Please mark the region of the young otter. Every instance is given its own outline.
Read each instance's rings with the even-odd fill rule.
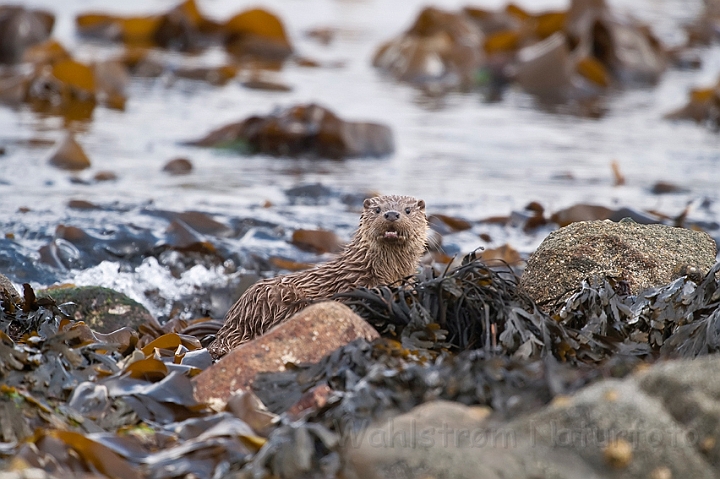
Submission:
[[[275,277],[255,283],[240,298],[227,313],[224,324],[208,349],[216,359],[243,343],[263,334],[274,326],[290,317],[315,300],[328,298],[337,293],[350,291],[358,287],[371,287],[391,283],[413,274],[425,249],[427,224],[424,201],[407,196],[381,196],[365,200],[359,227],[352,241],[337,258],[312,269]]]

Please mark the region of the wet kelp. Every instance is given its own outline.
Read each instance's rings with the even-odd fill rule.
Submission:
[[[609,377],[623,377],[643,364],[667,357],[694,357],[719,351],[720,263],[697,283],[685,276],[665,286],[646,290],[635,296],[627,294],[627,287],[615,278],[589,278],[551,318],[515,289],[516,281],[508,271],[497,271],[469,256],[459,268],[396,285],[346,294],[342,299],[387,335],[401,340],[382,339],[370,344],[359,340],[339,349],[316,364],[295,367],[285,372],[258,375],[252,387],[270,410],[280,415],[282,425],[270,436],[267,444],[247,467],[254,472],[265,467],[278,474],[290,467],[294,473],[310,471],[325,463],[334,464],[340,447],[360,438],[364,427],[373,419],[408,410],[426,401],[442,399],[489,407],[498,421],[541,407],[559,395],[569,394],[594,381]],[[530,337],[524,343],[499,339],[518,337],[520,330]],[[467,335],[454,334],[459,323],[473,331]],[[305,467],[292,462],[290,458],[308,457]],[[306,430],[311,427],[324,432],[325,436]],[[522,347],[518,345],[531,344],[537,348]]]
[[[490,408],[490,421],[500,421],[537,409],[600,378],[625,376],[639,366],[665,357],[693,357],[719,351],[720,292],[719,263],[703,278],[682,277],[667,285],[630,295],[620,279],[590,278],[549,317],[518,289],[516,279],[506,267],[492,268],[470,255],[457,268],[435,273],[429,270],[415,279],[371,290],[358,290],[341,297],[387,336],[371,343],[360,339],[338,349],[315,364],[288,364],[284,372],[258,374],[252,387],[262,403],[249,392],[237,394],[213,409],[194,400],[190,378],[212,363],[197,337],[206,334],[204,323],[173,319],[162,326],[148,325],[101,334],[66,316],[67,306],[46,298],[37,299],[28,285],[23,297],[3,295],[0,316],[0,423],[0,464],[3,468],[39,467],[51,474],[91,473],[112,477],[172,478],[192,474],[196,477],[335,477],[343,471],[342,449],[351,441],[359,441],[364,427],[372,420],[410,409],[429,400],[443,399]]]
[[[640,356],[670,356],[693,357],[718,351],[714,330],[720,304],[719,281],[716,276],[720,263],[715,265],[697,285],[692,274],[682,276],[668,285],[644,290],[637,295],[630,295],[628,287],[621,278],[605,277],[588,278],[568,300],[550,309],[559,312],[551,316],[541,311],[529,296],[518,290],[516,278],[508,267],[491,268],[471,254],[464,258],[459,268],[436,275],[428,268],[424,277],[408,279],[399,284],[359,290],[339,296],[385,335],[400,339],[404,348],[459,351],[477,348],[496,355],[530,358],[551,355],[562,361],[596,363],[622,352]],[[684,344],[680,337],[693,340],[692,345]]]
[[[460,267],[436,276],[431,268],[427,268],[421,277],[408,279],[397,285],[383,286],[372,290],[360,289],[337,297],[351,306],[382,333],[399,338],[406,349],[431,349],[446,348],[452,351],[479,349],[524,357],[537,356],[539,352],[552,350],[552,344],[566,340],[566,335],[548,316],[541,313],[529,296],[517,290],[516,277],[509,268],[493,269],[470,255],[464,258]]]
[[[71,321],[63,311],[65,305],[58,305],[50,298],[37,299],[27,284],[23,300],[3,295],[0,313],[0,419],[0,464],[4,469],[11,457],[11,469],[33,467],[44,469],[49,474],[66,477],[76,473],[90,473],[119,478],[154,477],[182,477],[190,473],[198,477],[210,477],[220,464],[243,462],[251,457],[265,440],[245,422],[229,413],[218,414],[195,401],[190,378],[211,364],[210,356],[196,337],[176,332],[191,325],[184,321],[170,321],[162,327],[141,326],[138,331],[123,328],[107,335],[94,332],[82,322]]]

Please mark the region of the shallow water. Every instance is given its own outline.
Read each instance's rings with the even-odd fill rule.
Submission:
[[[425,198],[430,213],[441,212],[475,220],[520,209],[535,199],[551,212],[580,202],[658,210],[676,216],[692,200],[691,218],[720,222],[720,135],[692,123],[672,123],[661,116],[685,103],[689,88],[715,83],[720,71],[720,46],[701,50],[703,65],[699,71],[667,70],[658,86],[611,92],[604,100],[605,115],[600,120],[545,111],[532,97],[511,88],[500,102],[487,103],[479,93],[451,94],[441,99],[428,99],[409,86],[388,79],[370,67],[371,54],[380,43],[407,28],[426,1],[389,2],[366,0],[274,0],[261,3],[281,16],[299,55],[327,62],[343,62],[343,67],[304,68],[289,63],[275,78],[294,87],[289,94],[246,89],[235,80],[222,88],[188,80],[132,79],[125,112],[96,107],[91,122],[70,124],[94,165],[77,175],[55,169],[46,162],[52,145],[32,146],[30,140],[56,141],[63,136],[63,120],[33,113],[27,108],[0,108],[0,143],[8,152],[0,160],[0,232],[12,233],[30,257],[51,236],[58,222],[94,230],[130,223],[161,229],[165,227],[141,213],[143,206],[176,211],[199,210],[219,215],[219,219],[250,217],[270,220],[290,230],[297,227],[334,229],[348,239],[358,216],[336,200],[325,206],[291,206],[283,192],[287,187],[320,182],[339,192],[407,194]],[[248,158],[220,151],[183,146],[181,142],[194,139],[219,126],[256,113],[265,114],[277,107],[306,102],[319,102],[346,119],[364,119],[389,124],[395,134],[396,152],[388,158],[339,161],[288,160],[259,156]],[[82,60],[104,58],[119,52],[119,47],[83,41],[74,35],[75,14],[97,9],[123,15],[165,11],[177,2],[131,0],[110,5],[100,0],[65,0],[61,10],[55,0],[24,1],[24,5],[48,8],[58,16],[54,35]],[[650,23],[668,45],[682,42],[681,25],[698,15],[703,2],[678,0],[650,1],[617,0],[609,3],[619,12],[627,12]],[[117,289],[136,290],[138,282],[160,283],[170,291],[182,287],[159,266],[148,264],[145,270],[128,273],[128,284]],[[548,230],[530,236],[489,226],[498,245],[508,241],[525,254],[536,247]],[[59,279],[110,285],[121,279],[111,266],[103,265],[80,274],[66,271]],[[258,2],[218,0],[198,2],[202,11],[220,20]],[[251,236],[228,244],[258,250],[270,246],[296,259],[307,257],[283,242],[258,242]],[[160,170],[167,161],[178,156],[190,158],[195,168],[189,176],[169,176]],[[481,245],[476,229],[450,238],[449,250],[467,251]],[[324,47],[303,34],[310,28],[330,26],[340,30],[334,42]],[[689,193],[657,196],[648,189],[661,179],[689,189]],[[69,210],[66,205],[69,199],[83,199],[113,207],[101,212]],[[119,175],[115,182],[86,185],[71,181],[74,176],[87,180],[103,169]],[[224,281],[223,272],[193,272],[193,285]],[[518,1],[531,10],[566,6],[566,1]],[[191,60],[198,64],[219,64],[224,53],[212,50]],[[615,187],[610,164],[615,159],[626,179],[625,186]],[[454,9],[469,3],[465,1],[439,0],[432,4]],[[505,1],[474,2],[483,7],[500,7]],[[258,207],[267,200],[277,207],[266,209]],[[169,55],[179,65],[183,57]]]

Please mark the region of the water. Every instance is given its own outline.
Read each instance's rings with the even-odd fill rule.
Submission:
[[[91,122],[69,124],[92,161],[92,168],[75,175],[60,171],[46,163],[52,146],[30,146],[30,140],[58,141],[64,134],[63,120],[33,113],[27,108],[0,108],[0,143],[8,151],[0,160],[0,226],[33,255],[35,250],[47,242],[59,222],[91,229],[104,225],[138,223],[154,229],[164,227],[139,213],[144,206],[175,211],[201,210],[225,219],[236,217],[269,218],[289,231],[298,227],[334,229],[348,239],[358,215],[337,201],[321,207],[291,206],[282,191],[288,187],[317,182],[348,193],[407,194],[425,198],[430,213],[441,212],[476,220],[521,209],[535,199],[551,212],[580,202],[658,210],[676,216],[693,200],[692,217],[720,221],[720,135],[694,124],[668,122],[661,116],[685,103],[689,88],[715,83],[720,73],[720,46],[703,49],[701,71],[667,71],[656,87],[611,92],[605,100],[607,114],[598,120],[544,111],[530,96],[511,88],[500,102],[486,103],[478,93],[452,94],[432,102],[408,85],[399,84],[375,71],[369,63],[376,46],[410,26],[425,1],[337,0],[274,0],[261,3],[281,16],[298,54],[325,62],[343,62],[343,67],[304,68],[290,63],[274,77],[294,88],[289,94],[245,89],[237,80],[222,87],[166,77],[132,80],[125,112],[96,107]],[[253,114],[267,114],[276,107],[316,101],[348,120],[362,119],[387,123],[395,134],[396,152],[388,158],[339,161],[288,160],[261,156],[247,158],[224,152],[183,146],[181,142],[197,138],[215,128]],[[130,0],[109,5],[100,0],[65,0],[61,9],[55,0],[31,0],[23,4],[51,9],[57,16],[55,35],[80,60],[107,58],[118,53],[119,47],[83,41],[74,35],[74,18],[77,13],[95,10],[131,15],[166,11],[176,3],[168,0]],[[650,23],[665,43],[678,45],[683,40],[681,25],[698,16],[703,2],[682,0],[644,1],[618,0],[609,3],[617,12],[626,12]],[[523,252],[532,251],[548,230],[531,235],[486,226],[499,244],[508,241]],[[202,12],[221,20],[258,2],[217,0],[198,2]],[[87,273],[65,272],[66,279],[85,282],[113,283],[112,267],[104,265]],[[224,54],[216,48],[192,59],[169,53],[165,58],[172,64],[222,64]],[[192,175],[175,177],[162,173],[162,166],[173,157],[189,157],[195,166]],[[307,29],[328,26],[340,30],[334,42],[324,47],[303,34]],[[70,199],[83,199],[113,207],[103,212],[81,212],[65,207]],[[657,196],[648,189],[661,179],[688,189],[689,193]],[[117,173],[118,181],[88,185],[70,181],[75,177],[86,180],[102,169]],[[480,229],[448,239],[458,249],[474,249]],[[566,1],[520,1],[531,10],[566,7]],[[147,266],[169,290],[181,287],[152,264]],[[626,179],[625,186],[615,187],[610,163],[616,160]],[[224,281],[222,272],[212,278],[195,273],[193,284]],[[461,1],[443,0],[432,4],[452,9],[468,4]],[[147,281],[147,272],[129,272],[129,283]],[[505,1],[474,2],[489,9],[505,5]],[[277,206],[265,210],[258,206],[268,201]],[[118,288],[135,291],[138,287],[129,285]]]

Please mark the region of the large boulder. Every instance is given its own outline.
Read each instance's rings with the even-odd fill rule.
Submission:
[[[195,396],[199,402],[210,403],[226,402],[230,395],[239,390],[248,390],[256,375],[261,372],[283,371],[287,363],[299,364],[316,362],[334,350],[358,338],[373,340],[379,337],[378,333],[368,324],[348,307],[335,301],[329,301],[311,305],[256,339],[243,344],[226,355],[218,362],[194,378]]]
[[[383,156],[394,152],[392,132],[389,127],[381,124],[365,122],[349,122],[341,119],[331,111],[316,104],[296,106],[276,112],[264,117],[253,116],[239,122],[227,125],[211,132],[203,138],[188,143],[195,146],[230,148],[246,154],[265,154],[275,156],[298,157],[312,157],[336,159],[371,156]]]
[[[510,477],[518,479],[543,477],[552,478],[675,478],[680,477],[717,478],[720,407],[720,380],[714,373],[720,365],[720,358],[710,357],[692,361],[679,361],[658,365],[624,380],[606,380],[585,388],[572,397],[560,397],[541,410],[505,423],[497,422],[482,409],[444,401],[426,403],[402,415],[376,423],[367,428],[345,431],[342,453],[347,465],[347,477],[420,479],[426,477],[498,479]]]
[[[695,267],[698,273],[705,275],[715,262],[717,247],[715,242],[707,233],[660,225],[643,225],[628,221],[614,222],[606,220],[573,223],[551,233],[531,256],[520,281],[520,287],[542,306],[549,309],[559,301],[563,301],[579,288],[583,280],[592,277],[611,277],[624,281],[631,294],[636,294],[645,288],[664,285]]]

